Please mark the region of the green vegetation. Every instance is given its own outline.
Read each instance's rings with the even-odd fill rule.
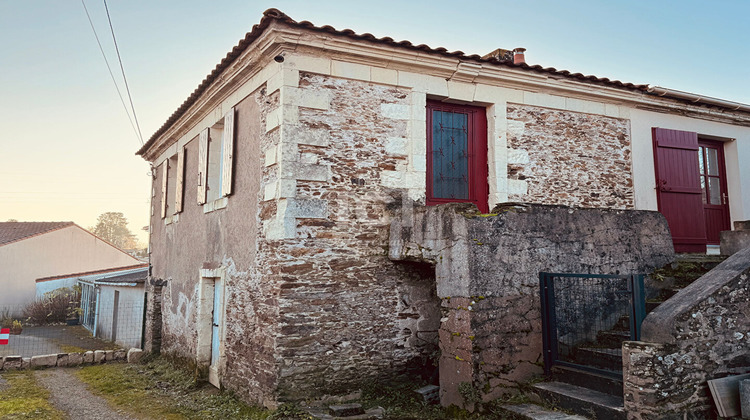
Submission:
[[[191,374],[175,367],[168,361],[161,359],[154,359],[142,365],[111,364],[88,366],[76,371],[77,376],[87,384],[93,393],[100,395],[113,405],[136,415],[148,418],[173,419],[266,419],[272,414],[268,410],[249,406],[238,401],[231,393],[218,391],[209,385],[196,382]]]
[[[56,409],[48,402],[49,396],[49,392],[37,383],[34,377],[34,372],[30,370],[24,371],[12,372],[6,372],[1,377],[7,384],[0,383],[0,418],[5,420],[26,419],[42,419],[61,420],[65,418],[62,412]]]
[[[25,322],[37,325],[42,325],[65,322],[69,318],[73,318],[80,306],[81,292],[80,286],[75,286],[71,288],[62,288],[46,293],[43,297],[28,304],[23,308],[23,314],[25,318]]]
[[[378,406],[385,408],[387,419],[420,419],[431,420],[454,419],[475,420],[484,419],[495,420],[513,419],[513,416],[502,412],[499,407],[505,404],[515,404],[529,401],[525,397],[517,395],[509,395],[491,402],[482,404],[477,404],[478,408],[473,414],[454,406],[445,408],[437,404],[425,404],[415,390],[427,384],[425,383],[404,382],[391,384],[385,388],[382,384],[373,384],[362,389],[362,398],[358,401],[367,409]],[[471,394],[478,399],[478,391],[472,390]]]

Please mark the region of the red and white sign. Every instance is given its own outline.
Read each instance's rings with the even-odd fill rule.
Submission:
[[[7,345],[9,341],[10,329],[8,328],[3,328],[1,329],[0,330],[0,345]]]

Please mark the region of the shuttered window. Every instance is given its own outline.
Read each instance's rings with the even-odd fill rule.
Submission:
[[[175,207],[174,212],[175,214],[179,213],[183,211],[184,182],[184,172],[185,152],[185,148],[183,148],[178,152],[177,159],[176,175],[175,202]]]
[[[486,112],[484,108],[441,103],[433,101],[427,101],[427,205],[433,205],[450,202],[473,202],[483,212],[488,212],[487,157]]]
[[[199,139],[198,173],[197,198],[197,203],[200,205],[206,203],[207,192],[208,168],[208,151],[209,129],[207,128],[200,132]]]
[[[235,136],[235,109],[231,108],[221,120],[201,133],[199,140],[199,170],[198,203],[202,204],[213,201],[231,194],[233,189],[233,167]]]
[[[224,126],[222,140],[222,173],[221,177],[222,181],[221,190],[221,196],[229,196],[232,192],[232,179],[233,163],[234,145],[235,111],[233,107],[224,117]]]
[[[161,218],[164,219],[167,213],[167,191],[168,173],[169,159],[165,159],[161,166]]]

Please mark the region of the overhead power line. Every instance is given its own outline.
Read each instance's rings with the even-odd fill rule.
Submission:
[[[139,130],[137,130],[120,90],[112,71],[101,43],[92,21],[91,17],[85,4],[84,0],[81,0],[82,4],[95,37],[101,53],[103,57],[112,80],[130,123],[133,129],[136,136],[141,144],[143,144],[142,136],[140,136]]]
[[[137,117],[133,103],[132,96],[130,92],[125,73],[119,50],[116,39],[113,27],[107,5],[106,0],[103,0],[108,20],[115,47],[123,78],[130,103],[134,118],[136,126],[138,130],[139,138],[143,145],[143,139],[137,118]]]

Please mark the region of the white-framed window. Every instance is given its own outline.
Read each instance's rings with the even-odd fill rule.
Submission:
[[[165,160],[162,164],[162,190],[161,217],[165,219],[182,212],[183,208],[184,184],[184,170],[185,150],[183,147],[178,153]]]
[[[197,201],[199,205],[209,204],[228,196],[232,193],[232,171],[233,167],[235,111],[233,107],[225,115],[222,120],[201,132],[199,138],[199,171],[197,191]]]

